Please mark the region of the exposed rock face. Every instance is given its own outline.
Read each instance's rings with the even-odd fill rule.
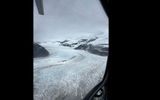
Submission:
[[[81,50],[85,50],[89,47],[88,46],[87,44],[82,44],[77,47],[73,49]]]
[[[77,42],[73,43],[69,43],[68,44],[69,40],[65,40],[61,42],[59,40],[58,42],[63,46],[72,47],[77,50],[84,50],[89,52],[90,53],[102,56],[108,56],[108,47],[105,47],[109,44],[101,44],[97,45],[91,44],[89,44],[97,39],[99,38],[97,37],[89,39],[82,39]]]
[[[43,47],[36,43],[34,43],[33,48],[34,49],[33,52],[34,53],[33,57],[35,58],[40,57],[45,57],[49,55],[49,52]]]
[[[74,49],[81,50],[85,50],[93,54],[99,55],[102,56],[108,56],[108,47],[103,47],[103,46],[88,44],[90,45],[85,44],[81,44],[83,45],[80,45]]]

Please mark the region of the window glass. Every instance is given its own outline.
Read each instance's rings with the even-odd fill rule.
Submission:
[[[95,86],[102,81],[105,71],[107,62],[108,54],[108,46],[109,48],[108,41],[108,18],[103,9],[99,1],[100,0],[43,0],[44,15],[40,15],[38,12],[37,7],[34,0],[34,11],[33,9],[34,17],[33,15],[34,21],[34,64],[33,62],[34,68],[34,100],[82,100],[87,93]]]

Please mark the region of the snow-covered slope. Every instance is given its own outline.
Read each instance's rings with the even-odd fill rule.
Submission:
[[[107,56],[102,56],[91,53],[84,50],[77,50],[75,49],[76,45],[72,46],[63,46],[62,43],[66,43],[70,44],[77,43],[77,46],[78,45],[87,43],[86,42],[86,41],[81,42],[77,42],[81,40],[91,40],[95,37],[93,37],[83,36],[84,39],[83,39],[79,37],[73,38],[69,41],[70,40],[51,41],[39,43],[41,45],[47,49],[50,53],[51,54],[47,57],[41,58],[35,58],[34,61],[34,99],[37,100],[42,100],[40,99],[49,100],[81,100],[87,93],[90,90],[97,84],[102,80],[104,73],[106,68]],[[108,44],[106,43],[105,32],[102,37],[102,34],[98,36],[95,36],[98,38],[91,42],[89,42],[91,45]],[[104,38],[105,41],[101,42],[97,42],[99,41],[97,40],[103,38]],[[79,40],[77,38],[81,39]]]
[[[44,0],[44,11],[45,15],[43,16],[38,14],[36,7],[34,2],[34,41],[44,47],[48,51],[50,55],[46,57],[34,58],[34,100],[82,100],[85,95],[97,84],[102,80],[106,68],[106,64],[108,57],[108,19],[103,10],[100,4],[99,0]]]
[[[48,44],[44,45],[46,44],[42,45],[51,52],[51,56],[44,58],[34,59],[34,100],[81,100],[86,94],[89,90],[90,90],[98,83],[102,80],[105,70],[106,65],[107,57],[98,56],[93,54],[91,54],[85,51],[81,51],[72,49],[68,47],[64,47],[58,46],[60,47],[55,47],[50,45],[46,46]]]

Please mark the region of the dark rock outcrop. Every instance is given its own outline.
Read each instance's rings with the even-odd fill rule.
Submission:
[[[68,42],[70,40],[65,40],[61,42],[59,42],[63,44],[64,43]]]
[[[87,40],[89,39],[82,39],[78,41],[78,43],[85,42],[89,41]]]
[[[94,45],[89,43],[92,42],[96,40],[97,39],[99,38],[97,37],[89,39],[82,39],[80,40],[76,43],[69,43],[71,44],[67,43],[69,40],[60,41],[56,41],[58,42],[63,46],[72,47],[76,47],[73,49],[80,50],[84,50],[89,52],[90,53],[102,56],[108,56],[108,47],[105,47],[109,44],[104,44]],[[76,46],[77,45],[79,46]]]
[[[77,47],[73,49],[80,50],[85,50],[89,47],[88,46],[87,44],[82,44]]]
[[[34,43],[33,48],[33,55],[34,53],[33,57],[35,58],[40,57],[45,57],[49,55],[49,53],[45,48],[40,45],[36,43]]]
[[[103,47],[103,46],[88,44],[90,45],[84,44],[80,45],[77,47],[73,49],[80,50],[84,50],[90,52],[90,53],[102,56],[108,56],[108,47]]]
[[[67,43],[62,43],[61,45],[63,46],[72,47],[72,45]]]
[[[88,47],[87,51],[93,54],[99,55],[102,56],[108,56],[108,47],[99,46],[89,45],[89,49]]]

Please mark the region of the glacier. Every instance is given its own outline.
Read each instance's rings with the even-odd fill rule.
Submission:
[[[47,41],[49,42],[45,42],[39,43],[39,44],[46,48],[50,53],[49,57],[34,58],[34,100],[82,100],[87,93],[89,91],[97,84],[102,80],[106,68],[106,64],[108,56],[102,56],[90,53],[84,50],[77,50],[72,47],[64,46],[60,43],[56,41]],[[104,34],[99,36],[99,38],[97,34],[98,39],[89,43],[93,45],[96,43],[96,45],[101,44],[101,42],[98,43],[99,39],[103,40],[102,39],[103,37],[106,42],[107,42],[105,33]],[[90,38],[86,36],[87,37],[83,36],[83,38],[90,40]],[[71,38],[74,42],[74,43],[79,40]],[[67,41],[70,42],[72,45],[71,41]],[[77,45],[81,45],[79,44],[77,43]]]
[[[33,9],[34,17],[33,15],[34,21],[34,42],[42,46],[49,52],[49,56],[43,57],[33,58],[33,67],[34,65],[33,72],[34,100],[82,100],[88,92],[100,82],[101,82],[105,72],[108,56],[109,41],[108,34],[108,18],[98,0],[44,0],[44,16],[38,14],[37,9],[34,2],[34,11]],[[103,55],[100,54],[103,53]]]

